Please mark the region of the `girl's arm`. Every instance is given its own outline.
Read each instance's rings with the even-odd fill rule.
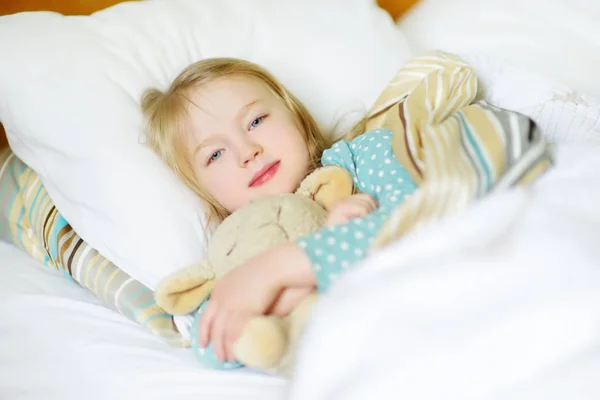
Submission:
[[[300,303],[308,295],[316,289],[312,286],[307,286],[305,287],[288,287],[283,289],[280,296],[276,300],[272,307],[267,312],[267,314],[271,314],[282,318],[288,316]]]
[[[325,291],[334,281],[366,256],[370,246],[386,218],[386,209],[379,208],[365,217],[353,218],[342,224],[326,227],[315,233],[302,237],[297,240],[298,247],[303,251],[304,257],[308,258],[314,280],[319,291]],[[301,279],[300,275],[294,279]]]
[[[223,276],[216,284],[211,293],[210,300],[200,317],[199,326],[199,347],[206,348],[211,341],[217,357],[221,361],[233,361],[232,357],[231,346],[239,336],[244,325],[250,317],[264,314],[276,305],[276,300],[281,296],[284,289],[288,287],[314,287],[316,283],[309,258],[305,254],[295,243],[287,243],[273,248],[257,256]],[[290,303],[286,307],[293,307]]]
[[[279,245],[257,256],[227,274],[217,282],[211,294],[210,300],[199,321],[200,346],[205,348],[211,339],[217,356],[221,361],[232,360],[231,345],[236,340],[247,320],[251,316],[264,314],[269,310],[278,310],[282,312],[293,309],[311,289],[317,286],[321,289],[326,288],[342,270],[364,255],[369,240],[373,235],[379,224],[370,219],[377,213],[369,214],[376,204],[357,195],[354,200],[348,199],[347,204],[341,203],[339,209],[340,224],[326,227],[315,233],[302,237],[298,241]],[[358,215],[366,216],[348,221],[358,210]],[[301,289],[299,292],[285,293],[289,289]],[[280,297],[283,303],[278,304]]]
[[[272,277],[274,281],[273,284],[280,288],[300,286],[309,286],[314,287],[317,283],[310,259],[300,246],[297,243],[291,242],[274,248],[271,254],[273,267]]]

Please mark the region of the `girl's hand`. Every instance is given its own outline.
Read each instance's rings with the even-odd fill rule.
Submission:
[[[286,317],[295,309],[302,300],[316,289],[314,286],[299,286],[297,287],[288,287],[283,290],[271,308],[267,313],[282,317]]]
[[[368,215],[377,209],[378,205],[377,201],[371,195],[364,193],[356,194],[343,199],[334,204],[326,220],[325,225],[328,226],[342,224],[353,218],[364,217]]]
[[[298,246],[294,243],[278,246],[259,255],[233,270],[218,280],[212,292],[207,306],[200,318],[199,325],[199,344],[204,349],[211,341],[217,358],[221,361],[234,360],[232,345],[239,336],[248,319],[254,316],[263,314],[272,307],[284,288],[292,285],[305,286],[314,285],[316,281],[310,267],[310,261]]]
[[[212,291],[208,305],[202,314],[199,323],[199,340],[200,346],[205,348],[211,340],[217,358],[221,361],[225,361],[231,358],[229,347],[238,337],[246,321],[252,316],[263,314],[272,304],[278,295],[280,290],[277,286],[272,273],[273,267],[271,257],[264,253],[233,270],[218,280]]]

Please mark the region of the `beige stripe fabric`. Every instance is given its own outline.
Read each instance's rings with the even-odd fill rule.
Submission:
[[[170,344],[176,346],[189,346],[189,342],[179,334],[173,321],[173,317],[156,304],[153,291],[129,276],[105,258],[79,237],[55,207],[36,173],[23,163],[7,149],[0,154],[0,239],[12,242],[49,267],[54,269],[69,279],[86,288],[112,308],[147,328],[151,332]]]
[[[439,219],[446,215],[462,210],[474,200],[495,190],[523,184],[530,184],[550,166],[552,161],[550,148],[531,119],[521,114],[474,101],[478,90],[477,79],[473,70],[467,63],[452,54],[436,52],[413,59],[401,69],[378,99],[367,119],[366,130],[385,128],[393,132],[392,146],[396,157],[420,188],[394,211],[374,242],[374,247],[381,247],[422,225]]]

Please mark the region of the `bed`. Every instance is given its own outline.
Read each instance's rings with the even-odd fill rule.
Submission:
[[[202,398],[214,400],[237,399],[277,400],[287,398],[289,393],[289,384],[286,380],[247,370],[222,372],[202,368],[188,349],[170,346],[143,326],[120,314],[83,288],[77,285],[15,245],[0,239],[0,265],[3,275],[0,284],[1,343],[0,348],[0,399],[76,399],[80,398],[99,399],[195,399]],[[115,0],[81,1],[77,0],[39,1],[3,1],[0,7],[0,16],[25,11],[54,11],[69,15],[85,15],[120,2]],[[382,1],[381,3],[395,18],[412,3],[406,0]],[[8,143],[3,129],[0,123],[0,152]],[[0,189],[0,198],[5,194]]]
[[[523,71],[534,64],[515,66],[500,62],[501,51],[481,58],[477,42],[457,49],[482,74],[488,97],[497,105],[514,108],[533,117],[558,147],[557,167],[531,191],[520,190],[491,197],[473,209],[393,245],[365,261],[363,266],[338,284],[323,301],[306,336],[296,378],[291,382],[244,369],[226,372],[203,369],[185,348],[171,347],[131,319],[113,311],[86,290],[79,287],[12,244],[0,241],[0,265],[4,274],[0,282],[0,397],[11,399],[144,398],[197,399],[381,399],[405,397],[419,399],[452,398],[503,399],[594,399],[600,397],[598,344],[600,340],[600,286],[598,233],[600,229],[600,164],[598,160],[600,132],[600,102],[587,92],[583,79],[571,82],[578,96],[560,91],[557,81]],[[430,42],[415,40],[423,28],[435,22],[445,2],[438,0],[398,21],[417,51],[426,51],[439,45],[433,36]],[[64,2],[57,10],[69,14],[87,13],[109,5],[109,2]],[[56,2],[42,3],[3,2],[0,13],[57,8]],[[398,19],[412,1],[380,1]],[[549,72],[551,78],[561,78],[557,70]]]

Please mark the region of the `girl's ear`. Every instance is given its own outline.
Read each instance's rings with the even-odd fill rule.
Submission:
[[[354,188],[352,177],[348,171],[341,167],[332,165],[319,168],[307,176],[302,182],[296,193],[309,197],[321,205],[326,210],[330,210],[334,203],[353,194]]]
[[[167,312],[173,315],[179,315],[191,313],[207,298],[216,282],[214,274],[208,262],[206,261],[199,264],[195,264],[177,272],[166,278],[158,284],[154,296],[157,304]]]

